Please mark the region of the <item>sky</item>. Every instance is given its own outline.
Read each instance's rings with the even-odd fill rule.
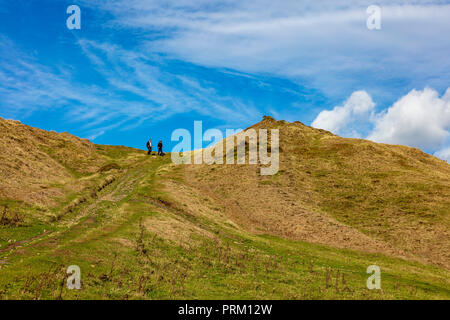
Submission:
[[[347,137],[365,138],[378,142],[410,145],[450,162],[450,1],[428,0],[382,0],[374,2],[363,0],[286,0],[282,1],[264,0],[168,0],[164,1],[112,0],[38,0],[16,1],[0,0],[0,116],[44,129],[70,133],[100,144],[124,145],[144,149],[148,137],[154,141],[163,140],[167,150],[178,142],[171,142],[171,134],[175,129],[184,128],[192,131],[194,120],[203,120],[203,128],[235,129],[248,127],[262,119],[263,115],[270,115],[279,120],[298,121]],[[81,29],[67,29],[67,7],[77,5],[81,11]],[[380,29],[369,30],[367,8],[373,4],[380,8]]]

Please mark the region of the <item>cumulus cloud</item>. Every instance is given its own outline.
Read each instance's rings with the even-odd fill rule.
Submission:
[[[353,93],[343,106],[338,106],[329,111],[322,111],[312,123],[313,127],[322,128],[347,137],[358,137],[363,135],[362,128],[372,126],[367,139],[377,142],[393,144],[399,144],[417,147],[429,152],[434,152],[435,156],[448,161],[450,160],[450,87],[441,97],[437,91],[429,88],[422,90],[412,90],[406,95],[402,97],[386,110],[378,113],[373,112],[374,104],[370,96],[364,91],[358,91]]]
[[[360,133],[356,129],[357,126],[365,123],[373,117],[373,111],[375,104],[369,94],[364,91],[356,91],[348,98],[342,106],[337,106],[331,110],[323,110],[312,123],[313,127],[325,129],[340,135],[351,137],[360,137]]]
[[[368,137],[368,139],[378,142],[383,142],[393,144],[403,144],[420,148],[426,150],[435,150],[441,146],[450,136],[450,87],[443,97],[439,97],[438,92],[430,88],[426,88],[422,91],[413,90],[393,104],[388,110],[379,115],[376,120],[374,129]]]

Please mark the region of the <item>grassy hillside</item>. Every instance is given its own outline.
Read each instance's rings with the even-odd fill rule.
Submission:
[[[409,210],[415,227],[423,219],[426,228],[439,234],[439,222],[448,230],[448,212],[442,204],[448,191],[448,164],[409,148],[378,145],[363,141],[342,139],[298,124],[290,124],[267,119],[260,126],[281,127],[281,172],[274,177],[259,177],[255,166],[196,166],[172,165],[169,157],[147,156],[143,151],[122,147],[96,146],[68,135],[35,131],[32,138],[41,141],[47,134],[52,138],[29,151],[30,160],[38,154],[58,169],[44,179],[35,178],[36,184],[55,191],[36,200],[28,196],[36,191],[31,179],[26,181],[21,198],[11,191],[9,182],[0,182],[3,189],[0,204],[9,206],[0,226],[0,298],[47,299],[212,299],[328,299],[450,299],[449,271],[444,257],[431,263],[425,253],[412,254],[395,235],[392,224],[402,213],[389,214],[399,209]],[[331,144],[344,141],[355,146],[360,154],[360,144],[391,153],[379,154],[363,169],[364,160]],[[65,269],[70,265],[79,265],[82,273],[82,290],[68,290],[65,286]],[[365,269],[372,264],[380,265],[382,272],[382,290],[367,290]],[[384,176],[374,177],[383,189],[396,182],[390,190],[371,189],[363,195],[369,184],[363,174],[380,171],[389,167]],[[415,166],[414,174],[404,174],[403,162],[396,165],[397,153],[402,155],[406,164]],[[421,178],[428,189],[409,189],[406,184]],[[428,233],[421,239],[432,248],[440,245]],[[9,139],[15,141],[15,130],[34,130],[16,123],[19,128],[10,128]],[[20,172],[8,163],[3,166],[11,178]],[[411,192],[408,203],[396,202],[395,195],[406,196]],[[369,226],[361,215],[367,215],[381,225]],[[69,152],[70,148],[86,150],[81,160],[81,152]],[[428,219],[422,217],[423,211],[437,215]],[[68,147],[60,149],[58,139],[66,141]],[[386,202],[373,207],[377,197]],[[82,165],[83,159],[92,159],[86,167]],[[412,195],[421,195],[415,204]],[[426,211],[426,205],[434,206],[432,211]],[[17,145],[4,143],[6,149]],[[66,177],[54,184],[59,175]],[[54,156],[67,151],[64,157]],[[352,197],[340,199],[343,194]],[[398,171],[398,176],[389,174]]]
[[[268,117],[252,128],[272,128],[280,130],[280,170],[275,176],[261,176],[256,166],[240,165],[189,166],[185,179],[204,192],[209,194],[226,208],[227,214],[249,231],[275,235],[342,248],[356,249],[368,252],[377,252],[443,266],[449,269],[450,262],[450,164],[410,147],[379,144],[359,139],[344,139],[323,130],[314,129],[298,122],[289,123]]]

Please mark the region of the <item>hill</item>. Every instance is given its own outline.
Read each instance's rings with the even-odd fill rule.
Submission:
[[[411,258],[450,267],[450,164],[413,148],[375,143],[367,140],[342,138],[325,131],[312,128],[298,122],[290,123],[268,117],[251,128],[280,129],[280,168],[275,176],[261,176],[254,166],[242,165],[189,166],[186,180],[224,205],[229,215],[249,231],[276,235],[294,239],[369,252],[378,252]]]
[[[123,147],[99,146],[67,134],[48,132],[0,119],[2,153],[0,191],[0,289],[0,298],[39,299],[225,299],[421,299],[450,298],[448,249],[450,165],[412,148],[376,144],[365,140],[345,139],[304,125],[266,118],[253,128],[280,128],[280,171],[274,176],[259,176],[259,165],[174,165],[168,157],[147,156],[144,151]],[[65,271],[69,265],[79,265],[82,273],[82,290],[68,290],[65,286]],[[368,290],[366,268],[374,263],[382,269],[382,290]]]
[[[71,172],[90,173],[94,172],[99,161],[99,157],[93,144],[86,140],[80,139],[65,133],[59,134],[38,129],[23,125],[20,122],[0,119],[0,144],[2,148],[0,155],[0,178],[2,182],[0,186],[0,197],[45,204],[49,198],[59,194],[58,188],[46,189],[47,185],[67,184],[72,178]]]

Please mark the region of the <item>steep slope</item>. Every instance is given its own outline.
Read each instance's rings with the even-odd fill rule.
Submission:
[[[61,190],[58,186],[69,184],[82,175],[94,173],[105,160],[98,154],[95,145],[90,142],[65,133],[50,132],[24,125],[17,121],[0,119],[0,145],[2,152],[0,152],[0,198],[7,198],[32,203],[49,204],[53,197],[61,196]]]
[[[169,157],[148,157],[142,151],[135,162],[115,174],[116,179],[92,197],[85,193],[86,200],[54,222],[44,225],[45,230],[38,235],[19,241],[3,242],[11,228],[20,228],[23,232],[27,227],[0,226],[0,299],[446,299],[450,298],[449,283],[449,272],[445,269],[381,255],[340,249],[270,236],[259,236],[248,232],[230,220],[215,199],[189,186],[183,178],[184,167],[171,164]],[[70,290],[65,287],[66,268],[71,265],[78,265],[81,270],[82,290]],[[382,290],[368,290],[366,268],[373,264],[380,265],[382,272]],[[166,192],[164,186],[171,186],[170,193]]]
[[[419,217],[410,213],[411,221],[423,221],[421,201],[397,204],[396,199],[412,192],[435,209],[436,217],[426,221],[426,227],[438,233],[437,220],[448,230],[446,199],[448,170],[439,160],[407,148],[378,145],[363,141],[343,139],[299,124],[289,124],[268,118],[254,127],[277,127],[281,130],[281,171],[273,177],[261,177],[257,166],[200,165],[196,166],[174,165],[168,157],[147,156],[144,151],[123,147],[99,146],[66,134],[50,133],[9,121],[0,122],[7,138],[2,137],[2,175],[8,179],[0,180],[0,186],[7,196],[0,195],[0,206],[9,210],[0,212],[0,299],[334,299],[446,299],[450,297],[449,269],[427,263],[428,256],[421,254],[413,255],[394,240],[390,224],[397,217],[385,208],[420,208]],[[70,290],[65,287],[66,271],[69,265],[79,265],[82,275],[82,290]],[[366,268],[374,263],[382,269],[382,290],[368,290]],[[379,159],[368,166],[360,157],[364,157],[360,144],[371,146],[380,152]],[[384,189],[368,194],[364,175],[374,171]],[[429,183],[428,193],[410,190],[411,181]],[[343,141],[357,148],[359,155],[340,151]],[[369,208],[380,199],[387,202],[375,208],[385,213],[380,218]],[[363,215],[381,224],[367,228]],[[396,165],[397,152],[407,159]],[[368,147],[367,155],[375,158],[377,153]],[[430,242],[445,251],[445,238],[441,244]],[[434,253],[438,262],[446,260]],[[21,193],[16,190],[22,180]]]
[[[280,170],[275,176],[261,176],[257,165],[191,165],[186,172],[186,179],[192,186],[213,197],[226,208],[228,216],[249,231],[277,235],[288,238],[369,252],[378,252],[415,259],[448,267],[450,262],[450,164],[412,148],[381,144],[359,139],[345,139],[325,131],[312,128],[298,122],[290,123],[267,117],[251,129],[280,129]]]
[[[126,166],[139,156],[139,152],[132,148],[96,145],[85,139],[81,139],[67,133],[50,132],[25,125],[17,121],[0,119],[0,209],[3,215],[15,220],[16,224],[29,227],[21,232],[16,228],[11,228],[7,231],[16,239],[21,239],[39,233],[40,228],[34,229],[38,224],[43,224],[56,220],[82,202],[86,200],[85,194],[95,195],[95,190],[110,181],[122,166]]]

